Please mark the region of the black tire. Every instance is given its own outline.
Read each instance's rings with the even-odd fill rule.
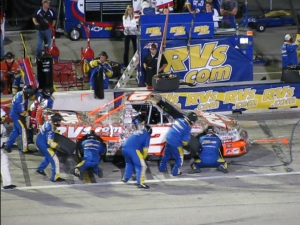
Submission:
[[[76,146],[75,142],[74,142],[68,138],[64,136],[59,134],[55,134],[54,139],[54,141],[58,143],[59,144],[59,148],[56,150],[64,154],[71,156],[73,156],[74,152],[75,152]]]
[[[159,74],[152,77],[152,85],[154,90],[164,92],[174,91],[178,89],[180,84],[178,76],[173,74],[170,77],[170,74]],[[158,81],[157,79],[158,77]]]
[[[266,28],[267,27],[263,24],[259,24],[256,26],[256,30],[259,32],[264,32]]]
[[[80,30],[77,28],[72,28],[68,33],[68,38],[73,41],[77,41],[81,39],[82,35]]]
[[[300,83],[300,65],[299,67],[283,69],[282,72],[281,81],[287,83]]]
[[[199,139],[197,137],[193,136],[191,136],[190,140],[188,145],[183,148],[189,152],[191,153],[188,155],[187,156],[188,158],[192,158],[199,154],[200,145],[199,143]]]

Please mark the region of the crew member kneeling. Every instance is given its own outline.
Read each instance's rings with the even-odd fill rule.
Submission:
[[[78,164],[77,164],[72,172],[75,176],[79,177],[81,172],[85,170],[92,169],[95,174],[100,178],[104,175],[103,174],[102,169],[97,166],[99,165],[101,158],[100,154],[101,155],[105,153],[105,147],[103,146],[103,142],[101,138],[99,136],[98,137],[94,131],[90,131],[84,138],[87,138],[81,144],[81,145],[83,152],[83,160]]]
[[[207,167],[216,167],[218,171],[220,171],[224,173],[228,173],[227,166],[227,164],[223,157],[222,158],[221,152],[222,142],[220,138],[215,134],[212,126],[207,127],[207,134],[203,136],[201,136],[199,140],[200,144],[200,150],[199,159],[197,159],[191,164],[192,170],[189,172],[190,174],[197,173],[201,172],[200,168]]]
[[[126,165],[124,175],[122,181],[126,184],[131,177],[134,169],[135,169],[136,175],[137,184],[138,188],[143,188],[148,190],[149,186],[145,184],[145,175],[147,166],[146,165],[145,160],[147,157],[151,134],[152,134],[152,129],[149,125],[145,125],[145,128],[142,130],[137,132],[130,136],[123,146],[122,149],[122,153],[125,159]]]
[[[50,180],[54,182],[58,182],[65,181],[65,179],[61,178],[59,174],[60,173],[59,162],[58,158],[55,153],[55,149],[59,148],[59,144],[58,143],[54,141],[54,136],[56,131],[56,127],[60,127],[60,122],[63,121],[63,117],[58,113],[55,113],[55,114],[51,116],[51,119],[46,121],[40,129],[40,131],[38,135],[37,134],[36,144],[38,148],[44,156],[44,158],[40,164],[36,172],[46,177],[46,173],[44,171],[49,164],[50,163],[51,164],[52,174],[50,178]]]

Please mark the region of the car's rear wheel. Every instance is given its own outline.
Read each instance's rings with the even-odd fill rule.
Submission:
[[[256,28],[257,31],[260,32],[264,32],[266,28],[265,25],[261,24],[258,24]]]
[[[74,28],[72,29],[68,32],[68,36],[70,40],[75,41],[79,41],[77,40],[81,39],[81,32],[78,28]]]

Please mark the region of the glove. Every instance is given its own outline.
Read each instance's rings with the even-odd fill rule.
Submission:
[[[297,39],[298,42],[300,42],[300,34],[299,37]]]
[[[28,111],[25,111],[21,113],[20,116],[26,117],[27,115],[28,117]]]

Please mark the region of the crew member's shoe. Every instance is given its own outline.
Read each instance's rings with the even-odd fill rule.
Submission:
[[[103,170],[100,168],[98,168],[98,173],[96,175],[100,178],[104,177],[103,176]]]
[[[12,148],[5,145],[4,148],[4,149],[7,153],[11,153],[12,152]]]
[[[13,189],[17,187],[16,185],[10,184],[12,185],[4,186],[3,185],[3,189]]]
[[[129,179],[125,178],[123,178],[120,180],[124,183],[127,183]]]
[[[59,177],[55,180],[53,181],[56,182],[62,182],[66,181],[66,180],[60,177]]]
[[[219,171],[224,173],[228,173],[228,169],[227,168],[226,169],[224,165],[220,165],[217,169]]]
[[[44,176],[48,176],[47,175],[44,171],[36,170],[36,172]]]
[[[150,187],[148,185],[144,184],[140,184],[139,183],[138,188],[149,189]]]
[[[201,170],[199,169],[191,169],[188,173],[190,174],[201,173]]]
[[[75,168],[71,170],[71,174],[72,174],[77,177],[80,177],[80,171],[76,168]]]

